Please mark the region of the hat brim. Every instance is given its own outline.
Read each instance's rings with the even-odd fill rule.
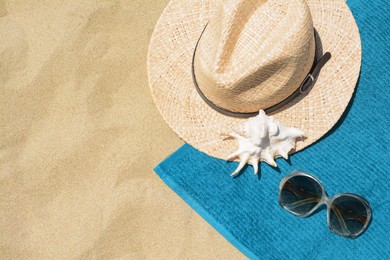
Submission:
[[[211,156],[224,159],[237,148],[234,140],[224,140],[222,134],[231,132],[236,125],[244,120],[223,115],[208,106],[199,95],[193,83],[191,71],[191,63],[195,45],[204,27],[210,19],[218,2],[214,0],[189,1],[185,0],[171,0],[160,17],[151,38],[147,61],[149,83],[152,95],[158,109],[169,126],[186,142],[203,152]],[[353,95],[359,74],[361,63],[361,42],[358,28],[352,14],[344,0],[307,0],[312,15],[314,27],[318,34],[321,48],[325,52],[330,52],[332,57],[323,68],[314,86],[307,95],[272,113],[274,117],[286,126],[299,128],[305,132],[305,138],[297,143],[295,151],[301,150],[315,142],[328,132],[337,122],[341,117]]]

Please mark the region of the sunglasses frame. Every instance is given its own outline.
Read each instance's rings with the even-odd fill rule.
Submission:
[[[365,231],[371,220],[372,214],[370,205],[367,200],[360,196],[352,193],[340,193],[335,195],[331,197],[328,196],[324,187],[324,186],[320,180],[314,176],[308,173],[304,172],[300,170],[294,170],[294,171],[282,178],[282,179],[279,185],[278,200],[280,206],[287,211],[296,216],[303,218],[308,216],[318,209],[321,205],[325,204],[327,208],[327,220],[328,228],[333,232],[341,236],[351,238],[356,238]],[[282,189],[284,185],[287,181],[296,176],[303,176],[311,179],[318,183],[321,188],[322,193],[322,197],[315,207],[306,213],[301,215],[288,209],[282,201],[281,195]],[[355,198],[362,202],[365,207],[367,211],[367,220],[363,227],[359,232],[355,234],[347,235],[341,233],[334,229],[333,228],[330,223],[330,216],[331,206],[335,199],[336,199],[342,196],[347,196]]]

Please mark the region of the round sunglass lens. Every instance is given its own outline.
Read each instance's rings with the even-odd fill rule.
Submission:
[[[367,225],[370,217],[369,214],[369,208],[368,204],[364,199],[354,195],[341,195],[333,200],[330,207],[329,216],[329,224],[331,229],[337,233],[343,236],[350,237],[354,237],[358,235],[363,232]]]
[[[317,206],[321,199],[323,195],[322,187],[320,185],[317,181],[309,177],[305,176],[293,176],[286,181],[283,186],[280,193],[280,205],[297,216],[304,215],[310,212],[313,208]]]

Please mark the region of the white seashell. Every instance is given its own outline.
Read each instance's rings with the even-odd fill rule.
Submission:
[[[235,138],[239,146],[238,150],[227,157],[227,160],[232,160],[239,157],[240,162],[238,168],[230,175],[232,176],[236,175],[244,166],[247,163],[254,167],[254,173],[258,174],[258,164],[260,161],[264,161],[270,165],[276,167],[277,165],[274,160],[274,158],[281,157],[288,159],[288,154],[295,146],[296,138],[302,137],[304,133],[300,129],[287,127],[282,124],[271,116],[267,116],[263,110],[260,110],[258,115],[247,120],[239,124],[235,127],[234,131],[226,135]]]

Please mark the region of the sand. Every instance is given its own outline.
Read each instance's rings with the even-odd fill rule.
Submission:
[[[212,228],[163,183],[153,171],[153,167],[183,144],[163,120],[155,107],[149,91],[146,69],[146,58],[148,45],[155,23],[168,1],[62,1],[52,0],[48,1],[0,1],[0,148],[0,255],[6,259],[211,259],[243,258],[242,254]]]

